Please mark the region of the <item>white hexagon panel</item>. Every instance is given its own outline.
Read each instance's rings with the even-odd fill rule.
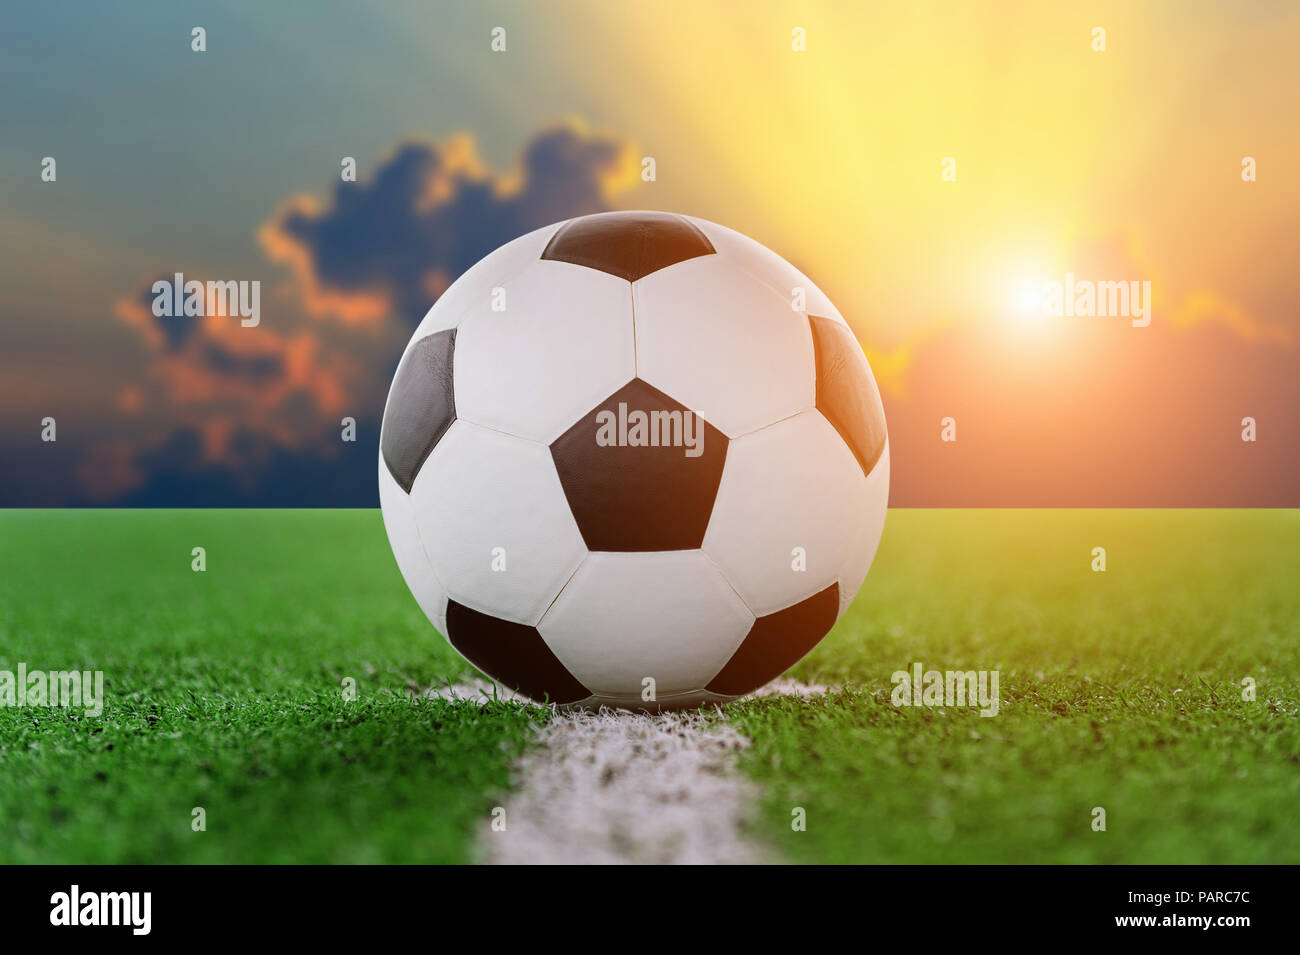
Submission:
[[[541,260],[532,262],[501,282],[498,311],[487,301],[470,309],[457,328],[455,386],[457,414],[460,418],[546,444],[570,427],[589,409],[632,379],[635,374],[631,286],[622,279],[569,263]]]
[[[542,620],[537,629],[551,650],[577,680],[603,701],[633,706],[643,702],[647,679],[653,680],[654,703],[698,692],[730,658],[754,624],[754,616],[712,563],[701,551],[666,551],[639,553],[591,553]],[[591,653],[591,646],[602,646],[602,653]]]
[[[535,625],[587,553],[545,446],[463,421],[453,423],[415,480],[410,497],[431,567],[450,597],[460,604],[505,620],[528,625]]]
[[[835,582],[859,537],[852,515],[866,504],[866,479],[838,433],[820,413],[808,411],[732,441],[703,549],[715,560],[753,611],[759,615],[782,609]]]
[[[642,278],[633,285],[636,320],[636,376],[704,416],[728,437],[735,437],[813,407],[815,386],[813,345],[806,317],[792,310],[789,302],[746,272],[736,269],[719,269],[715,256],[701,256]]]

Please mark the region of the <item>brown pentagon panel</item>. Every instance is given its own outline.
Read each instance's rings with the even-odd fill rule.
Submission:
[[[728,439],[707,421],[640,379],[634,379],[591,411],[551,444],[550,450],[569,505],[588,548],[594,551],[655,551],[700,548],[723,472]]]
[[[395,376],[383,420],[381,450],[386,465],[398,484],[408,493],[424,461],[456,418],[453,382],[455,329],[448,329],[424,338],[414,344],[402,360]]]
[[[870,473],[882,453],[887,436],[883,406],[877,387],[862,349],[850,329],[835,320],[816,316],[809,316],[814,345],[816,369],[816,407],[836,429],[857,459],[864,474]]]
[[[836,621],[839,603],[839,589],[837,583],[814,595],[787,608],[758,618],[740,646],[719,673],[708,683],[707,690],[723,695],[738,696],[753,691],[781,674],[814,648],[829,631]]]
[[[692,223],[677,215],[659,212],[631,211],[600,213],[571,220],[553,236],[542,254],[542,259],[566,262],[591,268],[632,281],[682,261],[716,252],[707,237]]]
[[[449,642],[469,661],[503,685],[523,693],[535,700],[563,704],[574,703],[592,695],[567,669],[549,648],[535,627],[519,624],[471,609],[449,599],[446,618]]]

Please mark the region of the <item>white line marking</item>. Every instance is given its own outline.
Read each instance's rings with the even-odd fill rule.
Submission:
[[[538,733],[537,745],[515,767],[515,790],[505,803],[505,830],[496,831],[485,821],[480,840],[480,858],[494,864],[594,864],[617,863],[672,864],[738,864],[771,861],[745,830],[756,819],[757,787],[737,768],[736,757],[750,742],[722,718],[694,711],[651,715],[603,708],[597,712],[557,710]],[[499,698],[526,700],[487,681],[431,689],[427,695],[480,703],[490,699],[495,688]],[[795,695],[805,699],[831,690],[780,679],[758,691],[755,696]]]

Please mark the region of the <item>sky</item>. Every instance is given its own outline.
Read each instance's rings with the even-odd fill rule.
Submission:
[[[894,506],[1294,506],[1300,503],[1297,224],[1300,220],[1300,74],[1293,68],[1300,7],[1286,3],[745,3],[578,3],[52,3],[11,11],[0,43],[0,506],[374,506],[377,433],[388,382],[414,325],[456,275],[506,240],[557,219],[613,208],[667,209],[721,222],[766,244],[815,279],[854,328],[880,383],[889,426]],[[261,282],[260,324],[246,329],[231,315],[167,323],[150,315],[151,282],[181,272],[188,278]],[[1069,279],[1150,287],[1149,318],[1050,313],[1051,288]],[[339,441],[343,416],[357,419],[357,442]],[[357,182],[340,182],[342,157],[356,159]],[[493,28],[505,28],[506,51],[491,50]],[[191,49],[193,27],[206,30],[206,51]],[[639,176],[645,156],[655,158],[655,181]],[[45,418],[55,419],[56,441],[42,441]],[[42,179],[45,157],[56,160],[54,182]]]

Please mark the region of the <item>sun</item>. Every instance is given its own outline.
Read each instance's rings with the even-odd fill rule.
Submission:
[[[1004,309],[1015,328],[1022,330],[1043,330],[1049,326],[1051,318],[1046,306],[1044,281],[1040,278],[1033,278],[1026,276],[1011,283],[1006,295]]]
[[[1015,309],[1021,316],[1031,317],[1043,314],[1043,297],[1040,283],[1022,279],[1015,294]]]

